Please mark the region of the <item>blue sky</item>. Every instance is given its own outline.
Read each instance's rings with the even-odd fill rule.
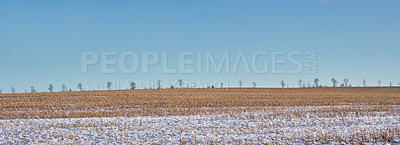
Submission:
[[[19,92],[23,92],[33,86],[39,91],[47,91],[48,84],[53,83],[57,92],[63,83],[75,91],[77,83],[87,81],[174,81],[179,79],[190,80],[221,80],[228,81],[230,86],[237,86],[238,80],[243,80],[245,86],[250,86],[253,81],[259,86],[278,87],[280,80],[284,80],[291,86],[297,86],[296,82],[300,79],[310,83],[315,78],[320,78],[322,84],[331,85],[330,79],[334,77],[340,82],[347,77],[353,85],[362,84],[362,79],[366,79],[368,85],[377,84],[378,79],[387,86],[391,81],[397,84],[400,80],[399,76],[400,48],[400,0],[357,0],[353,1],[341,0],[276,1],[266,0],[218,0],[184,1],[161,0],[147,1],[111,1],[107,0],[97,1],[52,1],[44,0],[38,1],[22,0],[10,1],[0,0],[0,89],[8,93],[13,86]],[[81,63],[81,52],[113,52],[122,53],[128,51],[140,53],[144,51],[161,52],[168,52],[170,59],[176,58],[179,52],[210,52],[216,56],[222,56],[224,52],[230,52],[233,56],[239,52],[250,54],[258,51],[273,52],[298,52],[317,51],[317,73],[313,74],[300,73],[296,74],[257,74],[240,71],[233,74],[203,74],[166,74],[160,73],[161,64],[153,66],[147,74],[142,73],[128,74],[121,73],[111,74],[102,74],[99,65],[90,67],[87,74],[82,74]],[[175,67],[175,61],[171,61],[171,67]]]

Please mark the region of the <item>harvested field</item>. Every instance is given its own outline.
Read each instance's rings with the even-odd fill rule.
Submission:
[[[345,105],[343,106],[271,107],[265,107],[254,110],[250,108],[245,109],[241,112],[229,111],[225,113],[209,115],[163,116],[121,117],[68,118],[50,119],[24,119],[0,120],[0,144],[55,144],[59,143],[74,144],[257,144],[325,144],[329,143],[333,144],[400,143],[400,106],[386,106],[387,112],[376,111],[376,108],[385,106]]]
[[[0,94],[1,105],[0,122],[0,144],[33,144],[42,143],[46,144],[63,143],[94,144],[118,144],[122,143],[133,144],[273,144],[324,144],[328,143],[339,144],[388,143],[400,143],[400,88],[325,88],[259,89],[248,88],[198,89],[169,89],[135,90],[101,91],[16,94]]]
[[[148,116],[194,115],[218,113],[226,112],[229,107],[251,107],[255,108],[269,106],[323,106],[340,105],[357,104],[380,105],[400,105],[400,89],[390,88],[304,88],[282,89],[261,89],[244,88],[242,89],[163,89],[141,90],[90,91],[84,92],[66,92],[44,93],[12,94],[0,94],[0,111],[0,119],[18,119],[41,118],[72,118],[87,117]],[[242,110],[238,109],[239,113]]]

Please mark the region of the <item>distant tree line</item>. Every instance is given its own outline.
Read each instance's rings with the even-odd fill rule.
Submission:
[[[297,84],[299,88],[313,87],[329,87],[328,84],[324,86],[320,84],[320,80],[319,78],[315,78],[312,83],[315,85],[311,85],[311,83],[306,82],[302,80],[301,79],[297,81]],[[343,83],[339,83],[335,78],[331,78],[332,85],[331,87],[352,87],[351,83],[350,85],[349,83],[349,79],[345,78],[343,81]],[[129,89],[132,90],[137,89],[137,83],[133,81],[129,83]],[[179,87],[180,88],[184,88],[184,81],[180,78],[176,83]],[[280,84],[282,88],[289,88],[289,84],[287,84],[284,80],[280,80]],[[61,87],[61,92],[73,91],[71,90],[73,89],[67,89],[67,86],[63,83]],[[83,84],[78,82],[77,87],[79,91],[84,91],[85,89]],[[162,81],[158,79],[156,86],[157,89],[162,89]],[[108,81],[106,84],[108,90],[109,90],[113,89],[112,88],[113,83]],[[54,90],[54,85],[50,83],[48,88],[49,92],[53,92]],[[37,91],[34,86],[31,86],[30,91],[30,93],[36,93]],[[367,87],[367,80],[363,78],[362,83],[363,87]],[[240,88],[242,88],[243,84],[243,80],[239,80],[238,83]],[[256,88],[257,87],[256,82],[251,82],[252,88]],[[12,93],[16,93],[16,89],[15,87],[11,87],[11,89],[10,89]],[[377,84],[378,87],[382,85],[382,81],[378,79]],[[220,82],[220,88],[223,88],[224,84],[223,82]],[[216,88],[214,87],[216,86],[212,85],[211,86],[207,86],[207,88]],[[389,82],[389,86],[391,87],[393,86],[393,82]],[[174,89],[175,87],[176,86],[172,85],[168,88]],[[2,89],[0,89],[0,93],[4,93]],[[396,85],[400,86],[400,82]],[[188,89],[189,88],[189,84],[187,84]],[[26,94],[27,90],[25,90]]]
[[[307,87],[306,84],[303,80],[298,80],[298,85],[300,88],[311,87],[329,87],[328,85],[323,86],[318,82],[320,82],[319,78],[315,78],[313,82],[315,84],[312,86],[308,83]],[[349,79],[345,78],[343,81],[343,83],[339,84],[339,83],[335,78],[331,78],[332,85],[331,87],[336,87],[340,86],[341,87],[352,87],[351,83],[350,85],[349,83]],[[368,86],[367,81],[366,79],[363,79],[362,82],[363,87],[367,87]],[[281,83],[280,83],[283,89],[285,86],[285,84],[284,80],[281,80]],[[381,80],[378,80],[378,84],[377,85],[378,87],[381,86]],[[389,82],[389,86],[392,87],[393,87],[393,82]],[[396,85],[400,86],[400,82]]]

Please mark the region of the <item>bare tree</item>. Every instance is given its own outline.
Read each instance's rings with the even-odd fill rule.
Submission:
[[[256,88],[256,83],[255,82],[251,83],[253,84],[253,88]]]
[[[180,87],[181,88],[182,88],[183,82],[183,81],[184,80],[180,79],[179,78],[178,83]]]
[[[317,78],[316,77],[314,81],[315,87],[318,87],[319,85],[319,79]]]
[[[282,88],[286,87],[285,86],[285,83],[282,79],[281,82]]]
[[[300,80],[298,81],[299,87],[302,87],[302,80]]]
[[[241,79],[239,82],[240,89],[241,88],[243,83]]]
[[[157,83],[157,88],[160,89],[161,89],[161,80],[158,80]]]
[[[130,89],[133,90],[136,88],[136,83],[132,81],[131,83],[130,81]]]
[[[48,89],[49,89],[50,92],[52,92],[54,87],[52,84],[50,84]]]
[[[83,91],[83,87],[82,83],[79,83],[78,86],[77,86],[80,91]],[[70,90],[71,92],[71,89]]]
[[[363,79],[363,84],[365,88],[366,86],[366,81],[367,80]]]
[[[378,80],[378,86],[381,86],[381,80]]]
[[[64,92],[68,91],[66,85],[64,83],[62,86],[62,92]]]
[[[108,91],[109,90],[111,90],[112,83],[108,81],[107,84]]]
[[[14,93],[16,92],[16,89],[13,87],[11,87],[11,92]]]
[[[32,85],[31,87],[31,93],[35,93],[36,91],[34,87]]]
[[[333,84],[333,87],[336,87],[337,81],[335,78],[332,78],[331,80]]]
[[[347,87],[348,87],[348,82],[350,81],[346,78],[345,80],[344,78],[344,86]]]
[[[223,88],[223,82],[220,82],[221,88]]]

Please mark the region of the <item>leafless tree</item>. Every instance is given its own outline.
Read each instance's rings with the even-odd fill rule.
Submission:
[[[302,80],[300,80],[298,81],[299,87],[302,87]]]
[[[160,89],[161,89],[161,80],[158,80],[157,83],[157,88]]]
[[[82,83],[79,83],[78,86],[77,86],[80,91],[83,91],[83,87]],[[70,90],[71,92],[71,89]]]
[[[319,79],[317,78],[316,77],[314,81],[315,87],[318,87],[319,85]]]
[[[16,92],[16,89],[13,87],[11,87],[11,92],[14,93]]]
[[[281,82],[282,88],[286,87],[285,86],[285,83],[282,79]]]
[[[256,83],[255,82],[251,83],[253,84],[253,88],[256,88]]]
[[[180,87],[181,89],[183,85],[183,80],[181,78],[180,80],[179,78],[178,83]]]
[[[345,80],[344,78],[344,86],[347,87],[348,87],[348,82],[350,81],[346,78]]]
[[[378,80],[378,86],[381,86],[381,80]]]
[[[65,84],[63,84],[62,87],[62,92],[66,92],[67,90],[67,88]]]
[[[241,79],[239,82],[240,89],[241,88],[243,83]]]
[[[221,88],[223,88],[223,82],[220,82]]]
[[[107,86],[108,90],[111,90],[112,83],[111,82],[107,82]]]
[[[366,86],[366,81],[367,80],[363,79],[363,84],[365,88]]]
[[[332,78],[331,80],[333,84],[333,87],[336,87],[337,81],[335,78]]]
[[[54,86],[51,84],[50,84],[48,89],[49,89],[50,92],[54,92],[53,91]]]
[[[133,90],[136,88],[136,83],[132,81],[131,83],[130,81],[130,89]]]
[[[36,91],[34,87],[32,85],[31,87],[31,93],[35,93]]]

